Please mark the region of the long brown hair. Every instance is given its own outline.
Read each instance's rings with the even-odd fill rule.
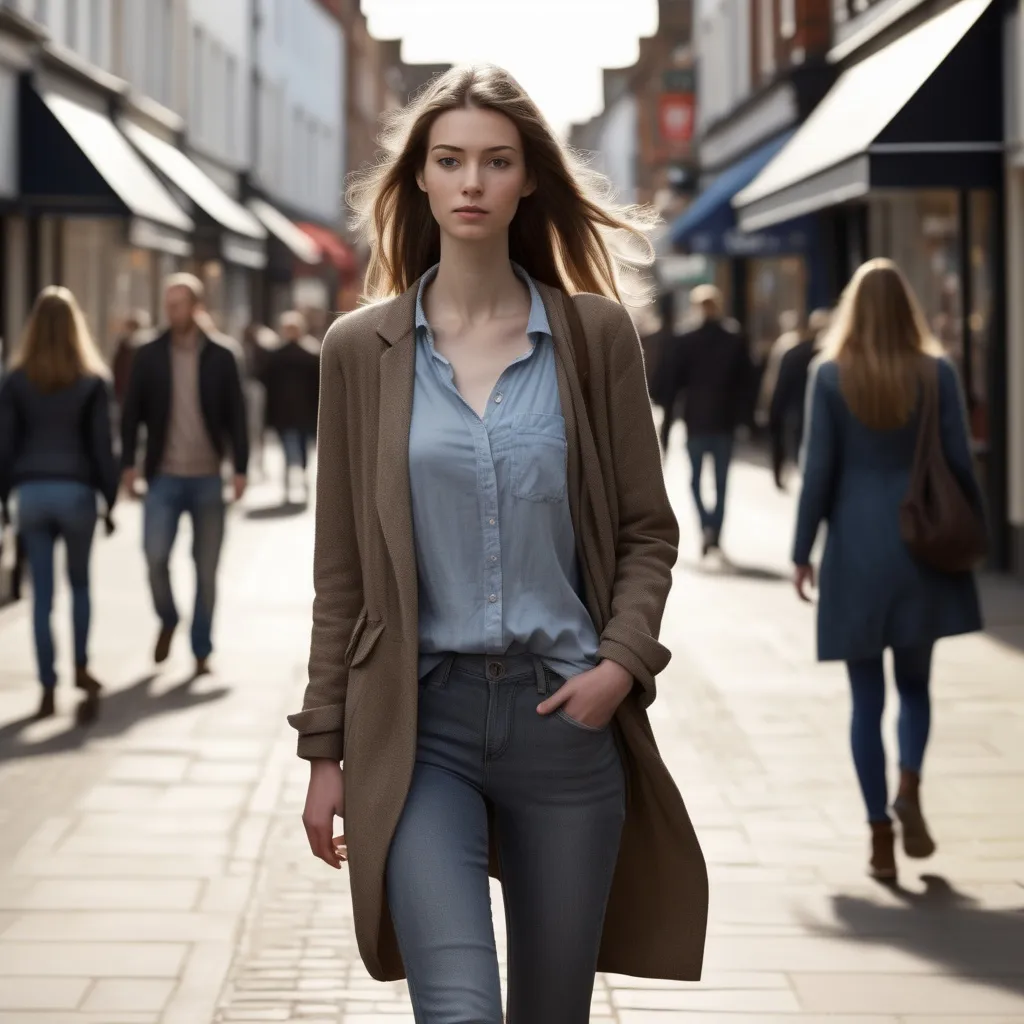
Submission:
[[[52,392],[71,385],[80,377],[88,375],[107,377],[109,372],[93,342],[80,306],[70,290],[59,286],[48,286],[39,294],[11,364],[11,369],[21,369],[38,389],[45,392]]]
[[[930,331],[910,285],[896,264],[889,259],[872,259],[858,269],[845,289],[825,343],[828,354],[839,366],[841,391],[852,413],[868,427],[879,430],[895,429],[907,423],[917,403],[920,365],[923,355],[941,356],[944,351]]]
[[[560,142],[533,101],[507,71],[492,65],[457,66],[432,81],[409,105],[391,115],[380,140],[385,155],[375,166],[355,176],[348,190],[348,201],[355,214],[355,226],[369,241],[371,252],[365,283],[365,299],[376,300],[400,294],[440,259],[440,230],[430,211],[428,197],[419,189],[415,175],[424,167],[429,130],[437,117],[448,111],[470,107],[494,110],[514,121],[522,140],[526,165],[538,187],[521,201],[509,230],[509,256],[537,280],[571,292],[594,292],[619,299],[643,293],[641,270],[653,262],[653,249],[645,232],[657,221],[652,211],[634,206],[619,206],[612,203],[610,182]]]

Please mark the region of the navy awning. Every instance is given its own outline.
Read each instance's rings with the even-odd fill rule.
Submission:
[[[783,133],[722,171],[673,224],[671,230],[672,245],[682,248],[690,248],[703,252],[715,252],[724,250],[724,237],[736,228],[735,214],[731,204],[733,197],[752,182],[780,151],[794,134],[793,130]],[[697,246],[692,245],[698,239]]]

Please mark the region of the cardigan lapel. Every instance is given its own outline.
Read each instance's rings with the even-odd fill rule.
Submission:
[[[376,477],[376,497],[377,511],[385,542],[399,586],[399,599],[405,621],[414,623],[418,621],[418,592],[412,518],[408,450],[414,388],[415,360],[414,316],[416,285],[383,308],[378,333],[386,343],[380,358],[379,372],[378,439]]]

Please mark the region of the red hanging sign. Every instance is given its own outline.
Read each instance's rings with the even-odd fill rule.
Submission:
[[[659,117],[659,129],[662,140],[669,143],[689,143],[693,140],[695,115],[695,98],[693,93],[662,93],[659,97],[658,113]]]

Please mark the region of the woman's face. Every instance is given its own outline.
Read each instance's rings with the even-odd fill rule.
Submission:
[[[425,166],[417,177],[420,188],[427,193],[432,213],[443,234],[465,241],[485,240],[506,233],[522,198],[534,191],[535,185],[526,169],[522,144],[518,129],[508,117],[493,110],[466,108],[446,112],[435,120],[429,133]]]

